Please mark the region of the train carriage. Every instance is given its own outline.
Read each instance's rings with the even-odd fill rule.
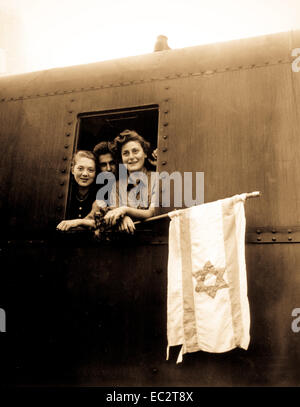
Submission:
[[[300,46],[300,31],[167,51],[97,63],[4,77],[0,78],[1,192],[1,262],[0,307],[6,311],[6,334],[0,334],[1,351],[6,382],[20,385],[33,384],[156,386],[275,386],[298,385],[300,380],[298,365],[300,358],[299,334],[291,329],[293,309],[300,307],[299,296],[300,234],[298,202],[299,137],[300,73],[292,69],[292,51]],[[97,242],[87,233],[58,234],[54,227],[67,215],[71,159],[74,151],[80,148],[89,149],[100,141],[107,126],[120,129],[135,128],[158,149],[157,172],[204,172],[204,202],[210,202],[244,192],[261,191],[261,197],[246,202],[246,258],[251,324],[251,339],[248,351],[237,349],[221,354],[201,352],[187,354],[180,365],[176,364],[176,348],[166,362],[166,304],[167,298],[168,218],[139,224],[134,237],[111,242]],[[175,207],[171,206],[158,209],[158,214],[167,213]]]

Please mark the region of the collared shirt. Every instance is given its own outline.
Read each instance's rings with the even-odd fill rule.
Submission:
[[[157,188],[158,184],[157,180],[158,180],[156,172],[144,171],[132,173],[125,181],[121,179],[117,181],[115,190],[114,188],[111,195],[111,206],[116,207],[127,206],[139,209],[146,209],[158,206],[157,202],[158,196],[158,192]]]

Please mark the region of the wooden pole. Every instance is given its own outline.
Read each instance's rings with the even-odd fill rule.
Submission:
[[[146,219],[142,221],[138,221],[134,222],[135,225],[148,222],[154,221],[167,218],[169,217],[167,212],[166,214],[164,214],[156,216]],[[253,198],[261,196],[261,192],[259,191],[255,191],[253,192],[244,194],[246,195],[246,199]],[[241,195],[243,195],[242,193]]]

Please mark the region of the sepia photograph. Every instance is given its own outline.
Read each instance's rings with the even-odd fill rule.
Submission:
[[[294,388],[300,385],[300,4],[297,0],[150,0],[110,0],[0,0],[0,373],[1,387],[9,389],[74,389],[93,388],[102,391],[99,403],[131,405],[164,402],[201,404],[201,389],[236,388]]]

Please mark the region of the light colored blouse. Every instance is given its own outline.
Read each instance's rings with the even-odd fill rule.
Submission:
[[[124,180],[120,179],[114,184],[109,198],[109,202],[97,200],[93,202],[92,210],[86,218],[94,218],[94,214],[99,211],[99,208],[103,208],[108,206],[113,209],[117,207],[126,206],[139,209],[145,209],[154,208],[159,206],[158,173],[144,170],[146,171],[135,172],[125,179]]]

